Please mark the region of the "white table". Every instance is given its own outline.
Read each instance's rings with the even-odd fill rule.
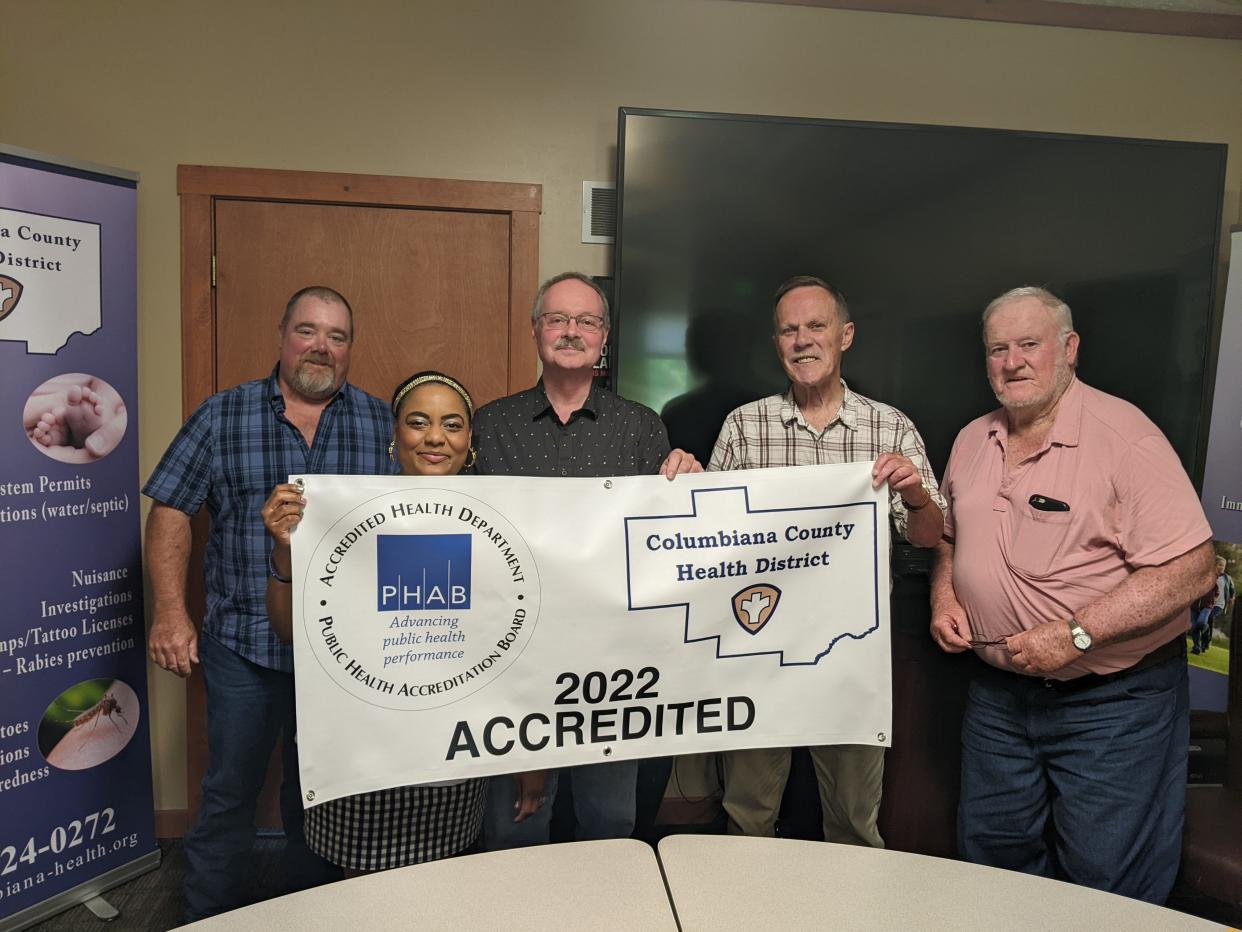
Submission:
[[[1062,882],[945,859],[891,851],[816,842],[725,836],[677,835],[659,842],[659,857],[683,932],[734,930],[815,930],[892,929],[996,932],[1021,929],[1054,932],[1061,930],[1126,930],[1184,930],[1224,928],[1175,911]]]
[[[183,927],[198,932],[285,932],[302,932],[309,929],[368,930],[452,929],[456,930],[676,930],[676,925],[653,849],[644,843],[628,839],[551,845],[453,858],[362,876],[264,902]]]

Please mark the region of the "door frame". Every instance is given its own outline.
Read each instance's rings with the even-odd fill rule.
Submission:
[[[538,184],[469,181],[283,170],[178,165],[177,184],[181,213],[181,304],[183,417],[188,417],[201,402],[220,389],[215,383],[215,313],[212,267],[214,252],[214,200],[219,199],[244,199],[358,206],[435,209],[508,214],[510,235],[509,342],[509,393],[530,387],[537,378],[537,356],[533,341],[524,338],[531,306],[538,287],[538,234],[543,188]],[[210,354],[200,351],[210,346]]]
[[[472,181],[195,165],[178,165],[177,190],[180,199],[182,396],[183,418],[188,418],[202,401],[221,389],[216,383],[216,315],[213,273],[215,246],[214,211],[216,199],[242,199],[335,205],[485,212],[508,215],[510,255],[507,391],[511,393],[530,387],[537,379],[537,355],[533,342],[526,337],[530,311],[539,283],[538,235],[543,192],[540,184]],[[195,669],[186,686],[186,739],[187,809],[156,812],[158,837],[183,836],[192,826],[201,795],[201,777],[207,765],[206,696],[201,670]],[[202,510],[193,518],[193,550],[186,597],[193,617],[201,618],[205,604],[201,563],[207,537],[208,518]]]

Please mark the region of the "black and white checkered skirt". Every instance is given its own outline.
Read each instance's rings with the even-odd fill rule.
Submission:
[[[451,856],[470,846],[478,836],[483,818],[487,783],[486,779],[473,779],[451,786],[404,786],[341,798],[307,809],[305,816],[305,833],[309,847],[328,860],[347,869],[369,871],[389,869]]]

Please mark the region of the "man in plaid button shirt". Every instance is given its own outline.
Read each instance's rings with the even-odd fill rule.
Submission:
[[[709,471],[875,460],[873,487],[888,486],[894,533],[919,547],[933,547],[941,537],[945,504],[927,459],[924,443],[913,423],[899,410],[851,392],[840,375],[842,354],[853,344],[854,328],[843,294],[824,280],[801,275],[784,282],[776,292],[774,343],[791,386],[782,394],[770,396],[738,408],[727,417],[712,454]],[[812,747],[811,754],[817,772],[825,841],[883,847],[876,825],[882,787],[884,748],[860,745]],[[772,836],[790,766],[789,749],[763,748],[724,752],[724,803],[732,834]]]
[[[274,743],[284,735],[281,808],[286,837],[286,884],[294,890],[332,879],[340,873],[305,847],[296,755],[292,650],[278,639],[268,623],[265,598],[270,546],[259,511],[273,487],[294,473],[385,474],[393,471],[384,451],[393,429],[387,404],[346,383],[354,334],[352,311],[344,298],[329,288],[312,285],[291,297],[280,324],[280,360],[269,377],[242,384],[208,398],[182,427],[142,491],[154,500],[146,527],[147,563],[154,596],[148,655],[160,666],[185,678],[201,660],[207,688],[209,762],[196,826],[185,839],[187,922],[243,905],[254,836],[254,813]],[[201,635],[196,630],[186,605],[186,581],[191,545],[191,517],[205,503],[212,520],[205,562],[207,602]]]

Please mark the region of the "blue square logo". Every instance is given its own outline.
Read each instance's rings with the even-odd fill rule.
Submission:
[[[379,611],[432,611],[463,610],[470,609],[472,536],[468,534],[432,534],[428,535],[377,535],[377,598]]]

